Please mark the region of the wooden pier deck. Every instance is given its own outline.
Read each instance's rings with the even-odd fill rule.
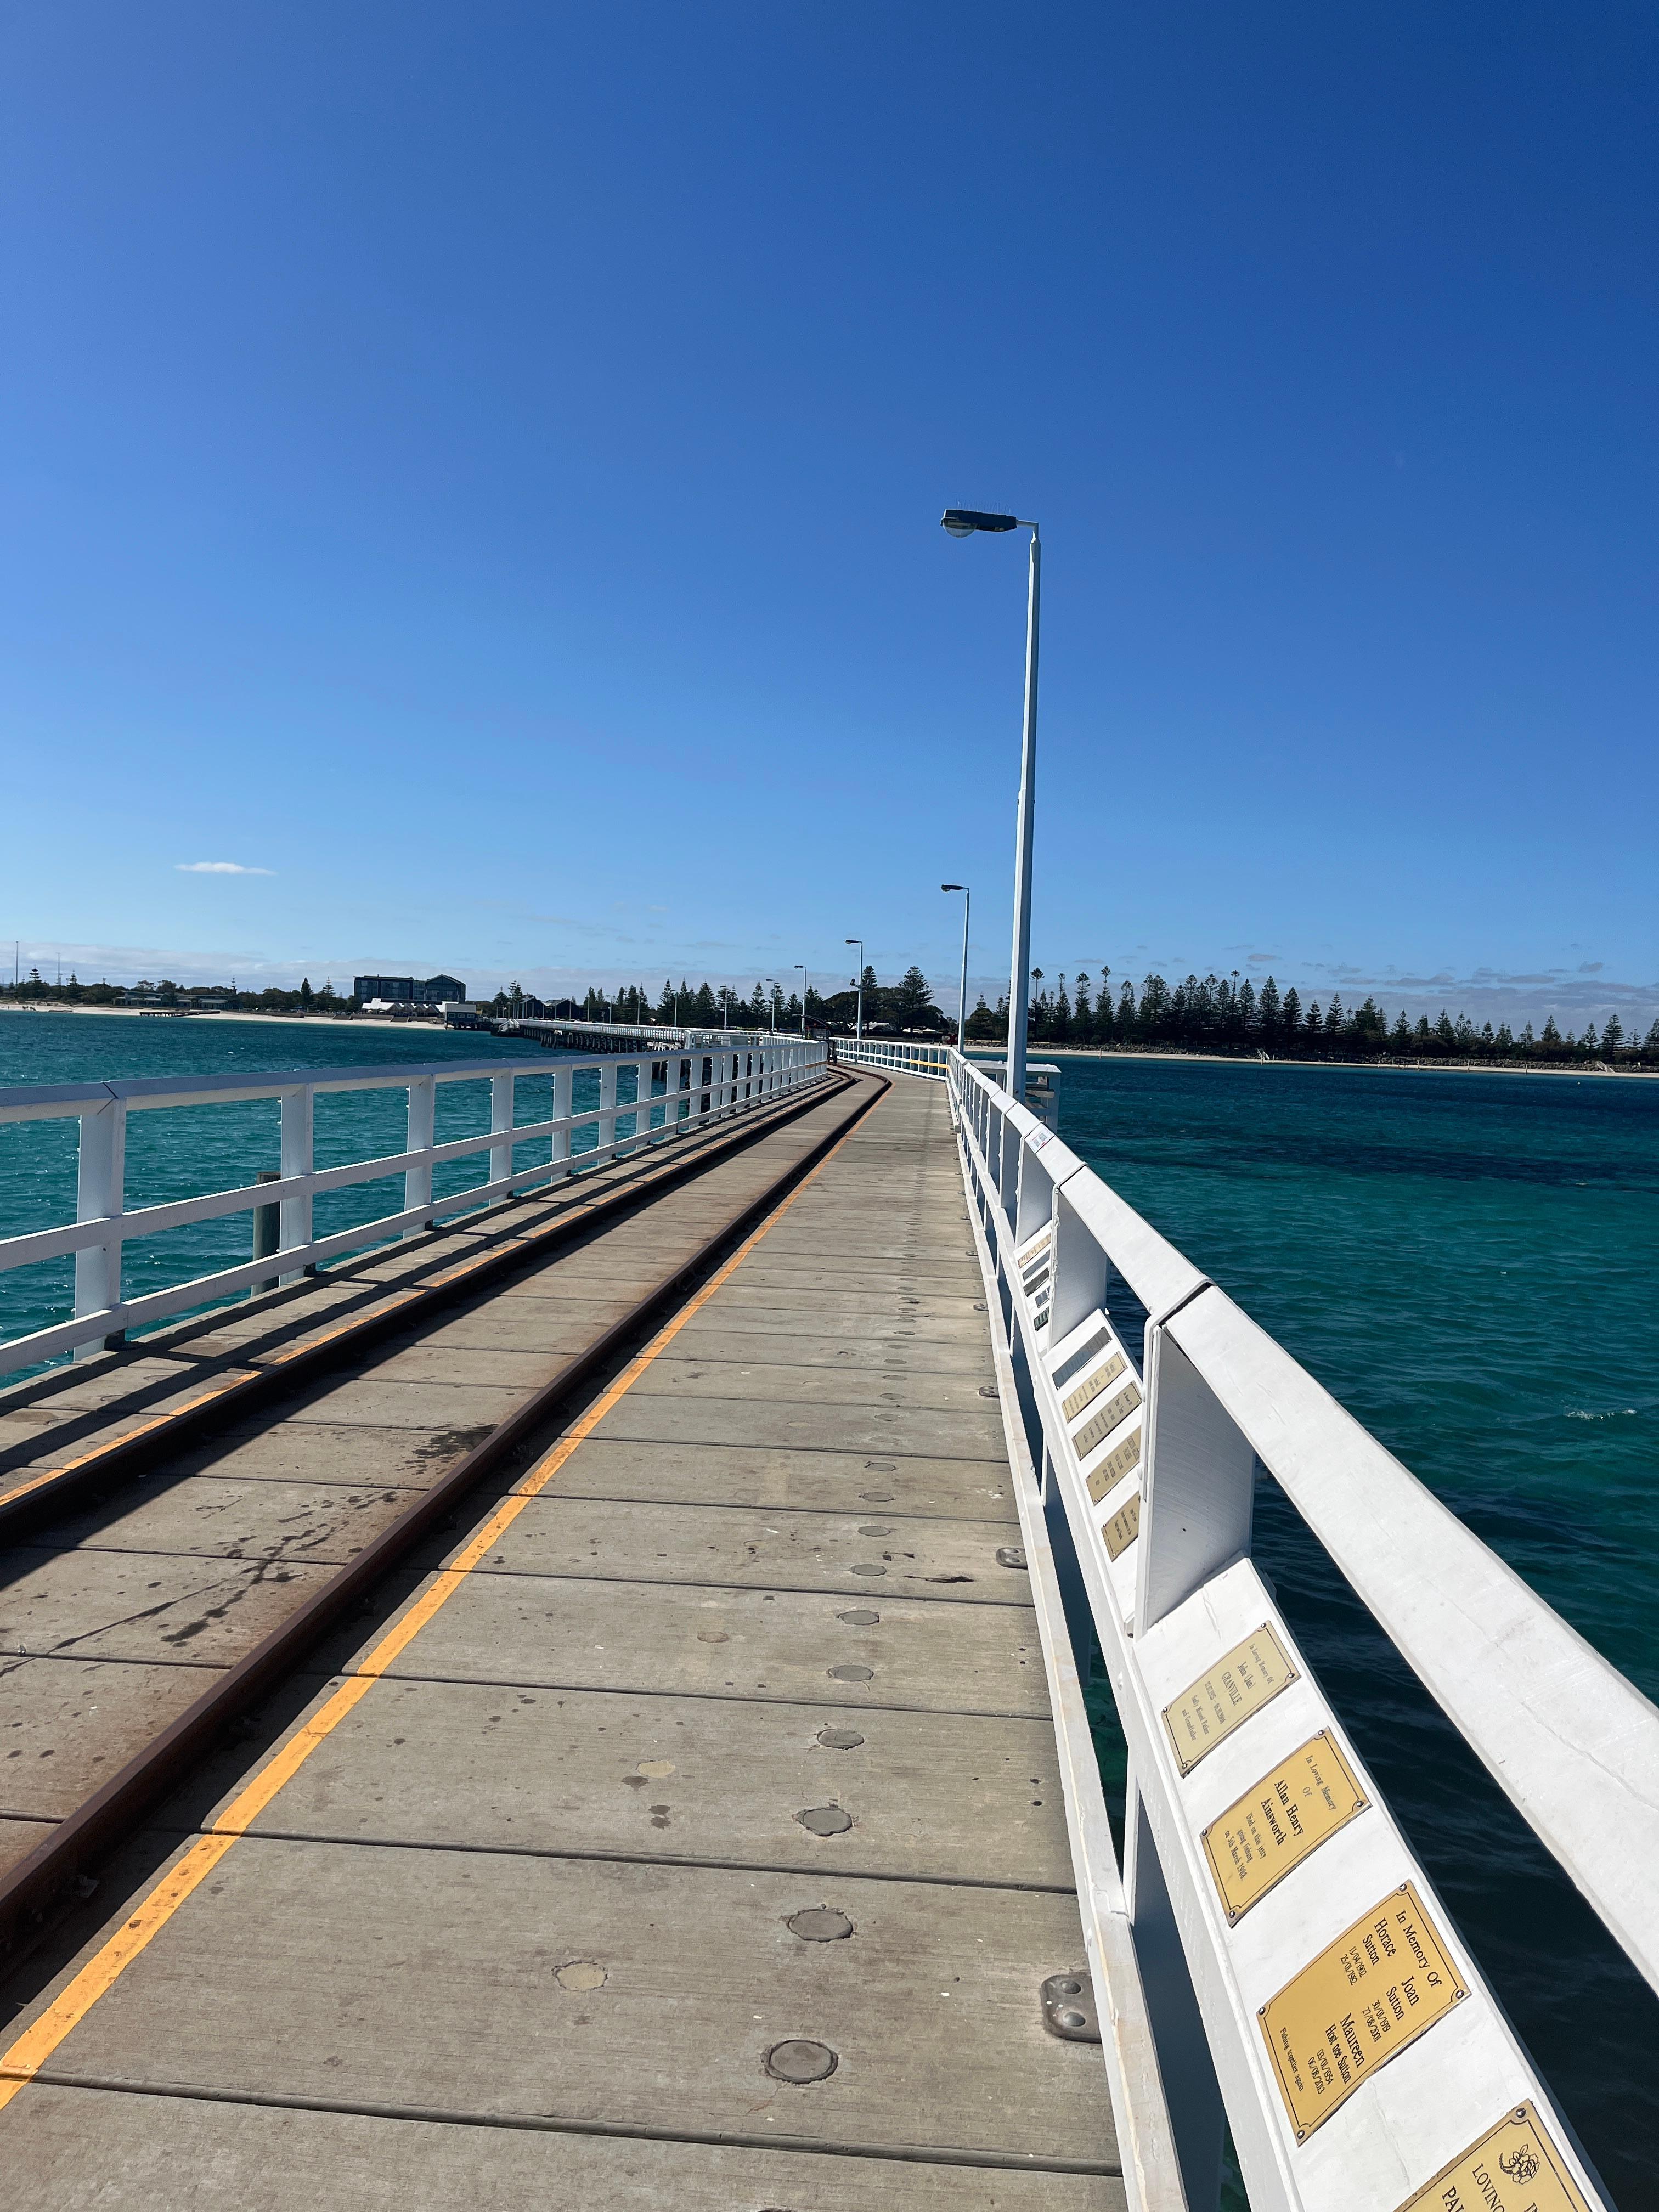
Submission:
[[[1101,2212],[1124,2201],[1099,2046],[1045,2028],[1040,1987],[1084,1961],[1044,1673],[1012,1497],[982,1287],[942,1086],[902,1079],[557,1437],[421,1575],[366,1640],[341,1638],[291,1690],[286,1721],[256,1765],[226,1754],[116,1865],[52,1975],[3,2032],[39,2074],[0,2082],[0,2168],[31,2212],[212,2204],[674,2208],[676,2212],[875,2212],[875,2207]],[[616,1294],[605,1269],[559,1271],[558,1305],[535,1310],[537,1275],[478,1318],[434,1330],[381,1391],[369,1436],[397,1425],[386,1389],[456,1384],[457,1365],[526,1350],[543,1320],[568,1322],[574,1301]],[[349,1424],[319,1419],[319,1471],[349,1449]]]

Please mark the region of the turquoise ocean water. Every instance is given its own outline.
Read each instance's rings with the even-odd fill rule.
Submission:
[[[1063,1057],[1061,1128],[1069,1143],[1288,1348],[1528,1582],[1650,1698],[1659,1687],[1659,1083],[1590,1078],[1463,1075]],[[1467,1754],[1269,1481],[1258,1497],[1257,1553],[1305,1650],[1445,1899],[1624,2210],[1659,2206],[1659,2004],[1624,1964],[1570,1887]],[[522,1057],[489,1038],[307,1024],[164,1023],[70,1016],[0,1016],[0,1084],[43,1084],[133,1075]],[[229,1186],[276,1162],[276,1108],[265,1103],[131,1117],[129,1204]],[[0,1125],[0,1235],[72,1216],[75,1128]],[[395,1151],[402,1142],[402,1093],[319,1100],[318,1163]],[[128,1290],[181,1279],[247,1255],[246,1218],[163,1237],[132,1252]],[[59,1265],[0,1276],[0,1335],[68,1311],[69,1268]],[[319,1230],[391,1209],[398,1186],[381,1183],[319,1202]],[[487,1127],[485,1085],[440,1088],[441,1137]],[[522,1121],[546,1111],[545,1081],[520,1085]],[[1102,1759],[1121,1787],[1121,1752],[1103,1715]],[[482,1179],[483,1166],[450,1169],[448,1188]]]

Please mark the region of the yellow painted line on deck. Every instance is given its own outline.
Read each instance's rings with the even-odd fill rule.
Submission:
[[[257,1370],[238,1370],[186,1401],[126,1430],[76,1457],[58,1463],[0,1496],[1,1508],[62,1476],[91,1464],[131,1443],[136,1438],[155,1432],[208,1403],[255,1380]]]
[[[431,1585],[391,1627],[361,1666],[274,1755],[29,2028],[0,2057],[0,2110],[43,2069],[63,2042],[208,1876],[318,1747],[328,1738],[489,1554],[529,1503],[548,1486],[578,1448],[713,1297],[848,1142],[854,1130],[850,1129],[615,1379],[566,1434],[532,1469]]]

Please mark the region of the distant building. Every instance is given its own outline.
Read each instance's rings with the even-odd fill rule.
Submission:
[[[421,979],[411,976],[360,975],[354,978],[353,994],[361,1004],[377,1000],[382,1002],[438,1006],[447,1000],[461,1001],[466,998],[465,987],[459,980],[446,974]]]

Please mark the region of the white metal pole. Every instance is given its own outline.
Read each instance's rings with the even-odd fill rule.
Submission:
[[[965,1055],[965,1029],[971,893],[968,887],[964,886],[964,914],[960,984],[957,1050]]]
[[[859,969],[856,981],[857,994],[855,1017],[855,1044],[861,1047],[862,1021],[862,978],[866,963],[864,940],[848,937],[845,941],[849,945],[856,945],[859,951]]]
[[[1007,1090],[1017,1101],[1024,1103],[1026,1066],[1026,1028],[1028,1013],[1040,599],[1040,546],[1037,526],[1031,522],[1025,688],[1020,784],[1017,822],[1016,875],[1007,1054]]]
[[[809,984],[809,980],[805,963],[793,963],[795,969],[802,975],[800,1034],[804,1038],[806,1034],[806,1000]]]

